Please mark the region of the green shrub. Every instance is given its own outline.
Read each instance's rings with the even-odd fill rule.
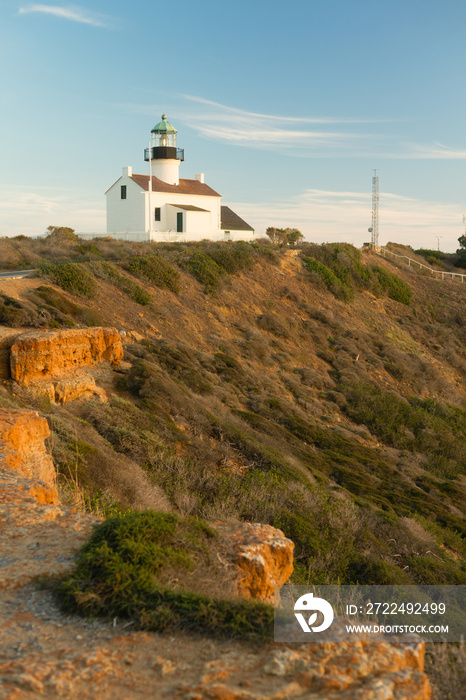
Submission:
[[[414,251],[418,255],[422,256],[430,265],[435,265],[443,267],[443,263],[444,255],[441,251],[436,250],[424,249],[419,249]]]
[[[273,265],[277,265],[279,261],[279,255],[274,249],[270,241],[263,242],[265,243],[255,242],[248,244],[255,250],[256,254],[263,258],[268,262]]]
[[[416,583],[422,582],[422,585],[462,585],[466,584],[466,569],[463,564],[462,570],[459,570],[454,562],[448,561],[441,561],[437,558],[424,553],[424,555],[412,555],[406,558],[406,562],[410,569],[411,575]]]
[[[197,251],[186,260],[181,263],[183,267],[193,275],[195,279],[205,286],[205,292],[210,293],[217,288],[224,273],[224,271],[208,254]]]
[[[75,242],[79,241],[79,237],[75,234],[75,230],[69,227],[57,226],[49,226],[47,229],[47,235],[45,239],[55,244],[59,244],[67,241],[71,242]]]
[[[336,274],[325,265],[314,258],[308,257],[303,257],[303,263],[308,271],[317,273],[321,278],[328,289],[337,297],[347,301],[351,299],[353,295],[353,293],[349,286],[338,278]]]
[[[4,324],[13,327],[29,326],[36,327],[44,324],[47,319],[40,318],[35,309],[5,294],[0,292],[0,324]]]
[[[57,310],[63,314],[76,315],[79,311],[79,306],[74,302],[68,299],[52,287],[42,285],[34,290],[34,294],[39,297],[49,306]]]
[[[378,266],[373,266],[372,269],[376,275],[381,288],[388,293],[388,296],[392,299],[406,305],[409,305],[412,297],[412,290],[400,277]]]
[[[213,247],[209,247],[207,251],[208,256],[213,259],[216,263],[228,273],[233,274],[237,273],[242,270],[251,268],[254,261],[253,255],[254,251],[252,247],[246,242],[229,243],[219,244]]]
[[[466,461],[466,412],[462,409],[437,402],[431,399],[423,400],[413,398],[408,400],[374,385],[361,382],[352,384],[342,384],[339,389],[347,399],[343,409],[355,422],[365,425],[387,444],[402,449],[418,450],[431,457],[441,458],[443,465],[447,459],[450,475],[464,473]]]
[[[369,289],[375,294],[385,291],[389,297],[404,304],[409,304],[412,294],[412,289],[396,275],[378,266],[369,267],[362,264],[360,251],[348,244],[336,244],[309,244],[303,247],[302,259],[305,267],[308,271],[318,275],[329,290],[337,297],[347,301],[353,298],[355,289]]]
[[[134,301],[142,305],[147,305],[152,301],[151,297],[143,288],[127,277],[121,275],[116,265],[110,262],[105,261],[96,263],[90,263],[89,266],[95,275],[109,282],[129,296]]]
[[[45,309],[49,312],[54,315],[53,321],[49,323],[49,327],[61,327],[59,326],[72,327],[75,325],[75,321],[87,326],[100,326],[105,325],[104,321],[97,312],[90,308],[81,306],[70,300],[61,294],[54,288],[46,286],[40,286],[34,290],[33,296],[37,297],[45,303]]]
[[[177,294],[180,291],[179,272],[173,268],[170,264],[158,255],[137,256],[122,265],[125,269],[137,277],[144,277],[157,287],[169,290]]]
[[[201,362],[199,353],[186,346],[181,343],[170,343],[165,340],[155,340],[148,343],[147,347],[150,353],[155,356],[160,366],[167,370],[171,376],[181,381],[192,390],[200,394],[208,394],[212,389],[212,385],[205,367]]]
[[[361,556],[356,556],[350,563],[347,570],[345,583],[361,584],[366,585],[406,585],[412,583],[410,576],[397,566],[379,558],[373,557],[366,558]]]
[[[215,532],[203,522],[195,519],[181,519],[177,515],[152,511],[145,511],[107,520],[95,528],[90,540],[80,552],[74,573],[58,583],[57,592],[65,610],[111,618],[118,617],[133,620],[140,628],[156,631],[171,629],[182,629],[244,639],[270,639],[273,628],[273,608],[264,604],[241,600],[213,598],[189,589],[190,576],[193,572],[197,581],[205,575],[206,567],[219,566],[211,550]],[[176,590],[170,588],[168,583],[174,579],[181,583]]]
[[[67,263],[62,264],[41,266],[40,271],[41,275],[48,278],[63,289],[73,294],[89,297],[94,297],[96,293],[96,284],[94,279],[85,269],[81,264]]]

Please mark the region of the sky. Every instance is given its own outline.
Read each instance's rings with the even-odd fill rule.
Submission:
[[[465,118],[466,3],[460,0],[289,0],[285,3],[274,0],[179,0],[173,4],[141,0],[85,0],[76,4],[46,4],[16,0],[3,0],[0,7],[0,236],[41,235],[49,225],[68,226],[83,232],[105,232],[105,192],[119,177],[123,166],[131,165],[134,172],[148,173],[142,152],[163,112],[178,130],[178,146],[186,150],[179,176],[187,178],[204,171],[207,183],[261,235],[268,226],[299,228],[307,240],[318,242],[345,241],[359,246],[370,240],[372,175],[375,168],[380,180],[379,240],[453,252],[465,230],[466,139]]]

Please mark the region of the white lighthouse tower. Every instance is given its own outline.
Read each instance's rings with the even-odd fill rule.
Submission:
[[[168,122],[164,113],[160,122],[155,125],[151,131],[152,137],[151,146],[144,151],[144,157],[145,161],[150,161],[151,167],[151,174],[164,182],[173,185],[179,185],[179,168],[181,163],[184,159],[184,149],[177,148],[176,141],[177,130],[172,124]]]
[[[131,166],[123,167],[121,176],[107,191],[107,234],[113,238],[137,241],[174,242],[184,242],[204,240],[254,240],[254,229],[227,207],[221,205],[221,196],[205,183],[204,174],[200,173],[189,179],[179,177],[179,169],[184,157],[184,150],[177,147],[177,130],[163,114],[160,122],[153,127],[149,144],[144,151],[144,160],[149,163],[149,174],[134,174]]]

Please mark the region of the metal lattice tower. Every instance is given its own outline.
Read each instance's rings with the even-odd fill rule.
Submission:
[[[379,178],[377,174],[377,170],[375,168],[373,171],[372,184],[372,216],[371,239],[371,245],[372,249],[376,248],[378,247],[379,227]]]

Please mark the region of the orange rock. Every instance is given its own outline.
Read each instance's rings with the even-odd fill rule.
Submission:
[[[53,505],[58,503],[58,496],[56,488],[47,485],[40,482],[34,482],[31,484],[30,491],[31,495],[41,504],[46,505]]]
[[[67,370],[71,370],[84,366],[91,366],[107,360],[113,365],[118,364],[123,359],[123,350],[120,333],[114,328],[86,328],[88,329],[64,330],[45,332],[33,332],[24,334],[18,337],[11,347],[10,354],[11,377],[21,385],[28,386],[35,381],[59,375]]]
[[[237,590],[240,596],[247,599],[251,598],[274,603],[275,586],[282,586],[289,578],[293,571],[293,561],[294,543],[286,537],[283,532],[269,525],[260,524],[243,523],[231,530],[230,534],[236,555],[236,565],[239,575]],[[224,531],[230,529],[223,524],[218,528]]]
[[[69,401],[87,397],[98,397],[102,402],[107,402],[108,400],[105,390],[97,386],[93,377],[80,371],[77,375],[70,377],[60,379],[54,386],[54,402],[63,404]]]
[[[42,484],[35,484],[36,489],[35,496],[41,503],[57,503],[57,498],[55,468],[52,459],[46,450],[44,440],[51,434],[47,421],[35,411],[19,410],[9,410],[0,408],[0,468],[7,471],[16,472],[36,482],[42,482]]]
[[[395,673],[389,674],[390,679],[394,682],[394,698],[397,700],[430,700],[432,693],[430,684],[428,679],[424,673],[417,672],[413,672],[411,668],[406,668]]]

